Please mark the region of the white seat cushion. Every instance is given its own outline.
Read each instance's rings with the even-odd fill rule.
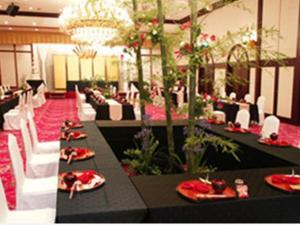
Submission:
[[[56,213],[56,209],[47,208],[45,209],[28,210],[22,211],[17,211],[19,210],[9,212],[6,219],[7,223],[12,224],[50,224],[55,222]]]
[[[35,179],[31,179],[29,178],[25,179],[23,186],[22,193],[23,194],[27,194],[27,193],[39,195],[42,194],[56,192],[58,184],[58,177],[56,176],[51,176],[53,177]]]
[[[60,149],[60,142],[58,141],[53,141],[51,142],[39,142],[36,147],[35,145],[34,152],[38,154],[43,153],[58,153]]]

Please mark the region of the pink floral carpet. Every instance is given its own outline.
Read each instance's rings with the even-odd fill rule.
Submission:
[[[78,120],[77,115],[77,111],[74,99],[56,99],[54,100],[48,99],[45,105],[38,109],[35,109],[35,121],[40,141],[51,141],[58,140],[60,136],[60,128],[63,121],[67,119]],[[14,134],[17,138],[21,153],[25,161],[25,155],[20,131],[12,131],[8,132],[4,131],[0,131],[0,176],[3,182],[10,209],[15,209],[15,182],[8,151],[7,140],[8,133]],[[281,124],[279,137],[291,143],[297,147],[300,143],[300,127],[287,124]],[[150,116],[150,120],[164,120],[165,118],[164,108],[160,108],[152,105],[147,105],[146,109],[146,113]],[[172,119],[186,119],[186,115],[179,115],[173,110],[172,115]],[[260,133],[260,127],[250,129],[254,133]]]

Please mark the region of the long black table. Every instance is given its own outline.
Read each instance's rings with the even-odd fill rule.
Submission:
[[[263,153],[264,155],[268,155],[273,158],[269,159],[273,161],[279,159],[282,161],[277,163],[282,163],[286,162],[287,164],[300,166],[300,149],[293,147],[279,147],[266,145],[258,143],[259,136],[255,134],[250,133],[246,134],[236,133],[225,131],[225,125],[210,125],[207,127],[206,125],[205,128],[206,130],[216,135],[224,137],[232,140],[241,146],[241,149],[246,149],[249,151],[254,151]],[[263,158],[252,158],[253,162],[257,161],[264,160]],[[241,157],[243,154],[241,152]]]
[[[6,100],[2,102],[0,102],[0,128],[3,129],[4,119],[4,114],[18,105],[19,98],[17,95],[16,97],[12,97],[11,99]]]
[[[96,154],[94,158],[84,161],[78,162],[74,162],[70,165],[63,161],[59,162],[59,172],[64,172],[78,170],[95,170],[103,174],[106,179],[106,183],[101,187],[93,191],[81,193],[76,193],[74,199],[70,200],[68,198],[69,193],[58,191],[57,198],[57,202],[56,221],[59,223],[99,223],[104,222],[108,223],[113,222],[138,222],[142,221],[146,213],[146,207],[138,193],[130,180],[123,171],[118,161],[114,155],[111,149],[98,129],[95,122],[83,122],[84,126],[81,130],[88,134],[88,138],[71,142],[61,141],[61,147],[65,147],[69,146],[78,147],[89,148],[95,151]]]
[[[213,106],[215,111],[216,110],[223,111],[226,115],[226,122],[231,121],[231,122],[235,122],[236,117],[237,113],[240,109],[240,105],[235,103],[229,104],[231,103],[228,103],[222,102],[222,107],[218,107],[218,103],[214,103]],[[259,122],[259,117],[258,106],[255,104],[249,104],[250,121],[252,121]],[[245,103],[243,104],[247,104],[249,103]]]
[[[205,174],[184,174],[155,176],[139,176],[130,178],[139,192],[148,208],[148,213],[144,222],[159,223],[186,223],[191,222],[198,223],[202,222],[206,223],[215,222],[213,223],[225,222],[238,223],[247,222],[300,222],[299,204],[300,198],[300,194],[288,194],[267,185],[264,181],[265,176],[276,173],[291,173],[292,167],[287,168],[281,168],[261,169],[234,171],[228,171],[218,172],[210,174],[210,178],[220,178],[225,179],[230,186],[234,188],[234,180],[237,178],[242,178],[248,183],[250,198],[246,199],[238,199],[211,201],[194,202],[185,199],[176,192],[176,187],[180,182],[191,179],[196,179],[200,176],[205,177]],[[300,173],[299,166],[294,172]]]
[[[110,118],[109,105],[108,103],[100,104],[97,102],[91,97],[89,97],[89,103],[92,105],[96,112],[96,120],[111,120]],[[122,119],[120,120],[135,120],[135,115],[133,107],[133,105],[129,103],[119,103],[122,104]]]

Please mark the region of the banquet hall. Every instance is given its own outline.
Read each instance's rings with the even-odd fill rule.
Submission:
[[[104,223],[300,223],[299,205],[300,193],[300,0],[42,0],[0,0],[0,224]]]

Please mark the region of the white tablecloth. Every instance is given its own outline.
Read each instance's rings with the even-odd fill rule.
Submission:
[[[122,118],[122,104],[121,104],[116,101],[112,99],[107,99],[106,101],[109,105],[109,111],[111,120],[121,120]]]

